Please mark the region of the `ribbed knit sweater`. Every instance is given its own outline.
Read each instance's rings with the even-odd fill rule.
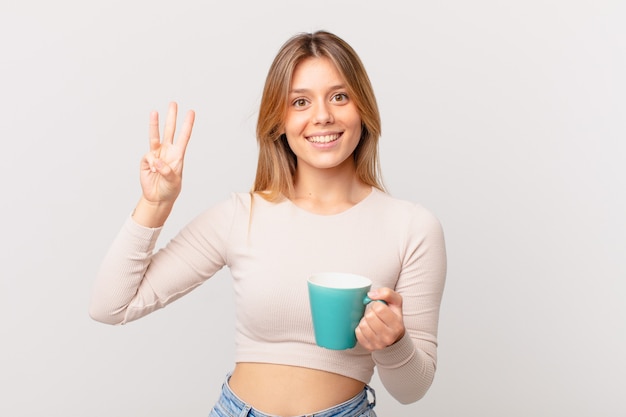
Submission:
[[[402,404],[419,400],[430,387],[435,373],[438,319],[446,272],[446,255],[443,233],[439,221],[422,206],[395,198],[375,188],[365,199],[343,212],[333,215],[313,214],[284,199],[276,203],[248,193],[233,193],[231,197],[201,213],[162,248],[155,250],[160,230],[140,226],[129,217],[107,253],[95,281],[90,313],[94,319],[111,324],[122,324],[139,318],[176,300],[200,285],[226,265],[233,280],[236,308],[236,362],[255,362],[291,365],[328,371],[369,383],[376,367],[386,389]],[[390,287],[402,295],[405,336],[390,347],[371,353],[358,344],[355,348],[341,351],[324,349],[315,344],[306,283],[309,276],[319,272],[348,272],[366,276],[374,282],[372,288]]]

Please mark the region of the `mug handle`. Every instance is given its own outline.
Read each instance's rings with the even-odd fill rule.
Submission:
[[[373,301],[385,303],[383,304],[387,305],[387,302],[383,300],[373,300],[367,296],[366,295],[363,301],[363,304],[366,305]]]

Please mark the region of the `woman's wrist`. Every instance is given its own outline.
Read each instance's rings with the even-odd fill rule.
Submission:
[[[150,228],[157,228],[163,226],[172,210],[174,202],[153,202],[146,199],[143,195],[137,204],[132,214],[133,220],[139,225]]]

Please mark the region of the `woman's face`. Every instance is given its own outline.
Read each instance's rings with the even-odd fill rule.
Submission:
[[[355,104],[349,95],[345,81],[331,61],[326,58],[307,58],[296,66],[290,88],[287,113],[284,123],[284,130],[290,147],[296,156],[298,171],[343,168],[354,169],[353,153],[359,142],[361,135],[361,119]]]

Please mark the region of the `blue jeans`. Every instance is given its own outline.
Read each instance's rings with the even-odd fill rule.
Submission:
[[[301,417],[377,417],[373,409],[376,399],[374,390],[367,386],[364,390],[352,399],[328,409]],[[210,412],[209,417],[279,417],[266,414],[254,409],[236,396],[232,391],[228,385],[229,373],[222,387],[222,392],[218,401]],[[371,392],[373,398],[371,404],[368,399],[368,392]]]

